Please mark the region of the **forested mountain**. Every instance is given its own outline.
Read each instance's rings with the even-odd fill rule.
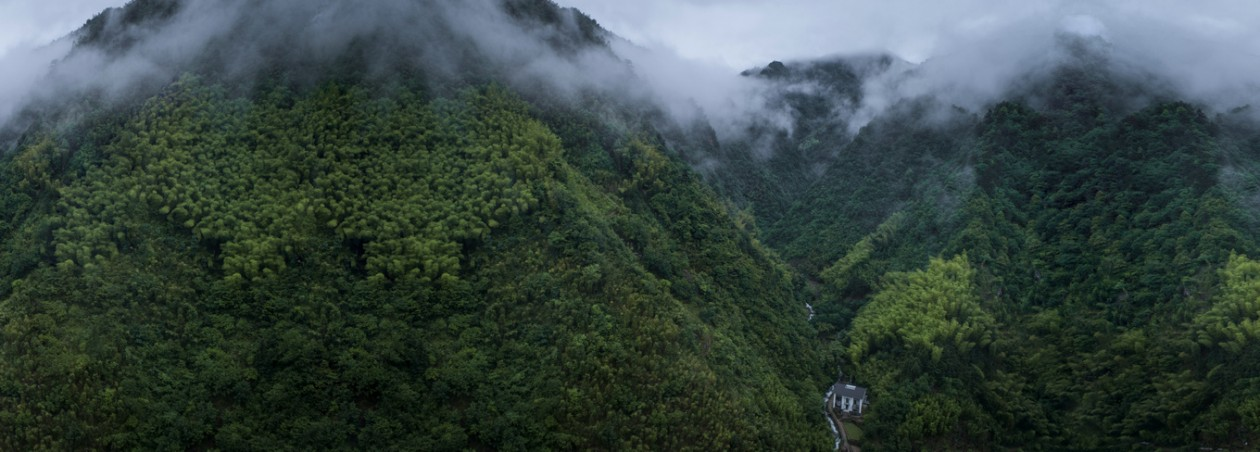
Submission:
[[[241,73],[206,72],[195,58],[173,84],[133,87],[138,103],[97,98],[35,106],[28,112],[19,141],[0,166],[3,211],[1,269],[0,449],[55,449],[508,449],[810,449],[830,444],[816,404],[827,377],[792,272],[764,248],[699,176],[667,152],[631,105],[599,113],[599,99],[563,105],[524,102],[490,66],[458,78],[419,66],[358,71],[360,59],[383,44],[357,41],[342,55],[294,55]],[[195,4],[142,0],[94,19],[80,36],[80,51],[127,52],[128,38]],[[556,54],[602,44],[584,17],[546,2],[507,2],[508,17],[530,29],[553,25]],[[315,76],[288,65],[327,65],[327,75]],[[453,55],[437,41],[405,43]],[[468,61],[489,60],[468,44]],[[240,42],[225,41],[210,48],[230,49]]]
[[[1259,398],[1253,324],[1259,313],[1254,294],[1245,295],[1257,234],[1255,123],[1243,110],[1210,118],[1200,107],[1171,98],[1157,85],[1119,71],[1087,48],[1080,55],[1044,74],[1036,75],[978,116],[922,100],[909,101],[864,128],[819,181],[779,221],[766,228],[768,240],[805,275],[819,278],[818,329],[825,339],[835,339],[837,360],[876,395],[864,429],[878,447],[946,449],[1004,446],[1080,450],[1201,445],[1245,449],[1260,431],[1252,410]]]
[[[763,68],[745,71],[741,75],[763,81],[769,86],[766,108],[787,125],[777,124],[769,118],[758,118],[749,123],[746,131],[735,140],[728,140],[720,151],[720,165],[712,182],[723,190],[725,195],[742,205],[751,206],[758,222],[771,225],[786,215],[794,202],[815,184],[840,156],[841,148],[852,139],[851,119],[863,102],[863,84],[866,79],[886,72],[898,61],[889,55],[831,58],[823,60],[784,63],[775,61]]]
[[[727,131],[660,98],[622,51],[622,42],[582,13],[542,0],[344,2],[339,0],[137,0],[90,20],[18,111],[0,129],[0,449],[401,450],[504,449],[825,450],[833,447],[820,401],[838,369],[871,391],[861,447],[871,450],[1005,449],[1248,448],[1260,434],[1260,253],[1260,125],[1247,107],[1219,113],[1184,98],[1156,75],[1130,70],[1086,42],[1064,38],[1065,59],[1030,72],[978,110],[929,95],[909,96],[878,110],[867,108],[870,83],[914,75],[907,62],[879,55],[774,63],[741,74],[764,98],[764,111]]]

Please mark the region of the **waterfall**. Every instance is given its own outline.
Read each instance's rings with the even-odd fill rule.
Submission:
[[[833,394],[833,390],[829,388],[824,397],[823,404],[823,413],[833,434],[834,442],[833,450],[839,450],[841,445],[841,435],[837,425],[828,411],[827,406]]]

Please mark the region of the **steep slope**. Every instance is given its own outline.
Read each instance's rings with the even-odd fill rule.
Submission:
[[[830,445],[815,403],[826,379],[791,271],[762,247],[693,171],[667,152],[633,107],[613,102],[528,104],[511,90],[522,81],[504,78],[497,65],[452,79],[383,68],[343,77],[366,44],[355,44],[340,55],[272,62],[283,70],[259,77],[211,71],[193,57],[175,82],[133,91],[144,103],[97,98],[67,115],[63,104],[45,103],[23,117],[15,149],[0,162],[0,325],[0,449],[710,449],[801,450]],[[172,2],[142,1],[90,23],[83,46],[144,46],[147,32],[180,15],[162,9]],[[547,44],[559,54],[598,42],[590,26],[563,27],[571,13],[546,2],[507,2],[505,14],[542,29],[577,30]],[[492,60],[475,45],[463,48],[473,61]],[[447,44],[430,40],[410,43],[430,50]],[[231,48],[231,40],[207,48]]]
[[[870,387],[874,402],[865,423],[866,445],[898,449],[979,448],[998,446],[1088,450],[1130,447],[1137,445],[1243,447],[1260,434],[1250,410],[1260,395],[1253,383],[1251,320],[1255,312],[1245,301],[1258,225],[1253,205],[1256,155],[1252,121],[1240,113],[1211,119],[1197,106],[1173,100],[1159,84],[1112,69],[1105,58],[1087,54],[1013,88],[1008,101],[994,105],[978,120],[961,113],[943,121],[924,119],[934,106],[922,99],[893,110],[864,129],[802,199],[768,232],[768,239],[802,270],[821,279],[817,329],[834,340],[845,372]]]
[[[747,120],[746,128],[711,152],[712,182],[721,189],[723,194],[738,203],[748,207],[761,225],[770,226],[781,220],[795,201],[800,200],[821,177],[826,169],[845,156],[840,152],[854,138],[849,124],[863,103],[863,82],[887,71],[899,61],[888,55],[858,56],[785,63],[776,61],[760,69],[745,71],[741,75],[764,83],[765,109]]]
[[[1260,438],[1260,248],[1260,124],[1248,106],[1214,114],[1094,32],[1054,31],[1052,55],[984,100],[922,90],[931,69],[880,55],[770,64],[742,75],[765,108],[711,122],[694,99],[663,99],[620,54],[622,43],[585,15],[547,1],[139,0],[90,20],[18,114],[0,125],[0,404],[0,449],[460,449],[811,450],[832,446],[817,402],[835,367],[870,390],[860,446],[869,450],[1247,448]]]

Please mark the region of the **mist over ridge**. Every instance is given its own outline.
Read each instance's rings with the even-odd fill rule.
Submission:
[[[491,77],[522,86],[545,86],[554,96],[571,97],[584,91],[625,99],[633,103],[658,105],[678,122],[708,121],[723,138],[738,139],[750,125],[769,124],[791,131],[791,114],[775,99],[785,92],[811,93],[820,89],[813,80],[773,83],[741,76],[729,67],[685,57],[654,42],[645,47],[611,34],[577,10],[567,9],[553,22],[521,20],[519,12],[533,7],[530,1],[445,2],[424,0],[390,0],[359,5],[332,0],[256,2],[245,0],[141,0],[131,6],[102,14],[74,35],[42,48],[19,49],[4,56],[4,83],[0,85],[0,124],[27,105],[94,93],[109,100],[142,86],[158,86],[187,70],[207,71],[244,81],[252,80],[263,67],[285,65],[315,68],[353,49],[363,74],[387,74],[403,66],[421,68],[431,77],[459,78],[469,67],[489,65]],[[1026,8],[997,7],[986,15],[953,24],[933,40],[932,50],[917,64],[887,53],[897,64],[883,71],[860,71],[861,98],[839,99],[834,117],[853,133],[898,101],[926,96],[937,98],[939,104],[980,112],[1057,66],[1077,61],[1082,51],[1097,55],[1099,65],[1117,75],[1147,82],[1218,112],[1253,104],[1260,92],[1250,75],[1260,71],[1245,29],[1198,15],[1178,17],[1129,2],[1098,4],[1036,2]],[[122,12],[141,10],[155,16],[135,23]],[[820,59],[784,60],[790,62],[857,60],[842,54]],[[95,36],[106,36],[109,42],[94,42]]]
[[[19,46],[0,56],[0,450],[829,450],[847,440],[866,450],[1248,450],[1260,437],[1260,260],[1260,84],[1260,9],[1238,0],[1185,5],[1168,0],[1066,1],[641,0],[131,0],[44,47]],[[832,397],[846,383],[871,396],[856,415]]]

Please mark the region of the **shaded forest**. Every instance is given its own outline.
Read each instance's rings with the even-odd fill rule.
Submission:
[[[862,102],[862,83],[895,63],[882,56],[771,64],[743,75],[773,86],[770,106],[788,113],[788,130],[754,120],[739,137],[721,137],[706,123],[677,124],[660,107],[594,90],[566,91],[520,79],[448,25],[425,29],[413,43],[379,32],[355,39],[336,55],[284,54],[284,43],[259,47],[274,58],[248,71],[223,70],[234,41],[212,41],[206,56],[172,69],[177,75],[112,96],[100,92],[32,106],[0,132],[14,147],[0,157],[0,449],[379,450],[826,450],[832,446],[820,400],[839,370],[870,392],[861,445],[868,450],[1246,448],[1260,437],[1260,204],[1260,126],[1246,109],[1216,114],[1115,70],[1088,50],[1051,71],[1031,74],[1002,101],[973,112],[932,98],[905,99],[855,131],[843,115]],[[558,56],[608,52],[608,33],[581,13],[541,0],[488,2]],[[138,0],[94,18],[76,35],[79,48],[117,54],[142,43],[145,31],[179,16],[180,0]],[[369,63],[382,52],[420,52],[425,59]]]
[[[838,161],[788,217],[771,227],[773,242],[807,274],[817,274],[817,328],[851,376],[872,387],[872,406],[864,428],[872,445],[890,449],[1020,447],[1080,450],[1112,449],[1135,446],[1184,447],[1193,443],[1244,449],[1260,430],[1250,407],[1257,401],[1254,332],[1247,332],[1258,313],[1243,294],[1256,250],[1257,217],[1248,202],[1256,193],[1254,127],[1234,116],[1209,117],[1198,107],[1171,99],[1128,111],[1111,94],[1125,80],[1098,67],[1066,65],[1052,73],[1039,94],[1050,100],[1034,107],[1018,95],[974,118],[961,115],[942,124],[898,126],[918,112],[908,107],[903,117],[871,125],[845,149],[859,158]],[[841,246],[808,246],[808,240]]]

